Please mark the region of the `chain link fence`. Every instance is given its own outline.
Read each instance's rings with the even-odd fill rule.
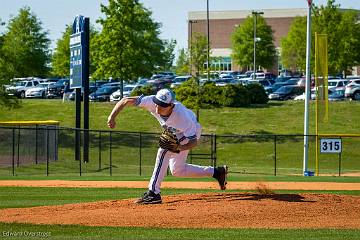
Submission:
[[[16,176],[33,175],[71,176],[148,176],[152,174],[158,145],[159,134],[138,132],[107,131],[66,128],[56,126],[10,127],[0,126],[0,176],[18,175]],[[303,175],[303,135],[272,135],[268,134],[246,135],[225,135],[203,134],[199,145],[189,152],[187,163],[209,166],[228,165],[232,175],[250,174],[265,175]],[[319,174],[324,175],[356,175],[360,173],[360,136],[352,136],[350,137],[342,137],[343,149],[340,154],[319,154]],[[308,169],[315,170],[315,157],[316,135],[309,135],[309,158]],[[84,130],[89,132],[89,162],[83,162],[83,140]],[[80,152],[80,159],[76,159],[76,147]],[[76,141],[76,132],[80,137],[80,142]]]

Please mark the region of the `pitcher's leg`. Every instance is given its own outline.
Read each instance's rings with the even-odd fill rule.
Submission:
[[[156,161],[153,173],[150,181],[148,186],[149,190],[150,190],[157,194],[161,192],[160,191],[161,183],[167,171],[167,170],[169,163],[169,159],[170,155],[168,151],[163,149],[159,148],[157,154]]]
[[[178,154],[171,154],[170,161],[170,170],[173,176],[184,177],[212,177],[214,173],[214,168],[210,166],[202,166],[190,164],[187,164],[186,161],[189,151],[183,151]]]

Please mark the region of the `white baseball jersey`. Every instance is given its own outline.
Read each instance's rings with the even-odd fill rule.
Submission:
[[[157,154],[155,165],[152,176],[149,183],[148,188],[156,194],[160,193],[161,184],[169,166],[172,175],[179,177],[211,177],[214,173],[214,168],[210,166],[200,166],[186,163],[186,161],[189,150],[185,150],[178,153],[173,153],[165,149],[159,148]],[[163,117],[156,113],[156,105],[153,101],[153,96],[140,96],[137,100],[136,105],[146,109],[157,119],[162,127],[175,133],[181,144],[186,144],[191,139],[200,138],[201,134],[201,126],[197,121],[194,113],[180,103],[175,101],[173,111],[169,117]]]
[[[141,95],[137,100],[136,105],[140,107],[144,108],[151,112],[151,113],[159,122],[161,126],[165,129],[167,129],[176,134],[180,142],[186,139],[192,139],[196,138],[199,139],[201,135],[201,125],[197,122],[196,117],[194,113],[179,102],[175,101],[174,104],[175,105],[171,114],[169,117],[163,117],[156,113],[156,104],[152,101],[153,95],[149,96],[145,96]]]

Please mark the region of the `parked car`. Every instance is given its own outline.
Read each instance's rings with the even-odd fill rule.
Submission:
[[[76,89],[74,89],[70,94],[68,98],[70,99],[68,100],[75,101],[76,95]],[[90,85],[89,88],[89,95],[94,92],[98,89],[95,85]],[[83,100],[83,87],[81,90],[81,100]]]
[[[300,79],[298,78],[292,78],[286,81],[286,83],[290,85],[298,85]]]
[[[234,80],[234,77],[232,75],[226,74],[228,75],[220,75],[220,79],[229,80],[230,81]]]
[[[55,83],[51,85],[49,85],[47,92],[47,93],[46,97],[49,98],[62,97],[63,91],[63,90],[65,87],[65,83],[71,84],[69,79],[60,79]]]
[[[168,81],[168,82],[174,79],[177,76],[172,72],[158,72],[160,73],[153,74],[150,79],[151,80],[161,80]]]
[[[259,80],[250,80],[246,83],[249,84],[254,84],[254,83],[262,85],[267,94],[271,93],[273,92],[272,85],[271,81],[267,79],[261,79]]]
[[[316,94],[317,94],[315,90],[317,89],[313,88],[310,91],[310,98],[311,100],[315,100],[316,98]],[[295,97],[294,100],[305,100],[305,91],[304,93],[300,95]],[[328,89],[328,96],[330,101],[330,95],[332,95],[334,93],[335,89]],[[340,89],[339,91],[341,91]]]
[[[208,82],[208,77],[207,73],[203,73],[205,74],[201,74],[199,78],[200,84],[202,84],[206,82],[207,80]],[[214,81],[220,78],[218,73],[210,73],[209,75],[209,79],[210,81]]]
[[[347,98],[351,98],[353,100],[360,100],[360,79],[358,80],[353,80],[348,84],[346,85],[345,90],[345,97]]]
[[[336,88],[340,88],[341,87],[345,89],[345,87],[349,82],[349,80],[343,79],[334,79],[332,80],[328,80],[328,89]]]
[[[224,77],[226,78],[214,79],[216,80],[212,80],[210,81],[215,82],[215,85],[218,86],[222,87],[235,82],[237,80],[233,80],[235,79],[231,77],[229,78],[228,78]]]
[[[343,89],[334,89],[330,94],[329,92],[328,99],[330,101],[341,101],[345,99],[345,90]]]
[[[108,81],[104,80],[97,80],[93,82],[91,82],[90,81],[90,85],[92,85],[92,83],[98,88],[100,87],[104,84],[108,83]]]
[[[260,80],[258,79],[270,79],[275,80],[276,78],[276,76],[274,74],[270,73],[266,72],[268,73],[261,72],[257,72],[255,73],[256,79]],[[253,79],[254,77],[254,73],[252,73],[249,78]]]
[[[128,84],[123,87],[123,97],[127,97],[131,95],[132,91],[134,91],[134,90],[142,87],[144,85],[134,84]],[[121,100],[121,89],[118,89],[110,95],[110,101],[117,101]]]
[[[295,97],[304,93],[304,88],[296,85],[285,85],[269,95],[269,99],[272,100],[283,100],[294,99]]]
[[[240,74],[237,75],[237,78],[240,79],[249,78],[250,76],[253,72],[254,71],[247,71],[247,72]]]
[[[276,83],[272,85],[272,92],[274,92],[280,88],[287,85],[295,85],[290,83],[289,83],[286,81],[282,82],[276,82]]]
[[[39,80],[22,80],[24,81],[19,81],[5,88],[6,92],[9,94],[7,95],[15,96],[19,98],[25,98],[25,94],[26,90],[27,90],[38,85],[41,81]]]
[[[185,76],[179,76],[175,77],[171,85],[169,86],[172,88],[174,88],[181,85],[183,83],[191,78],[193,76],[187,75]]]
[[[277,82],[285,82],[293,77],[291,77],[291,76],[279,76],[274,80]]]
[[[25,97],[28,98],[46,98],[46,94],[47,90],[50,85],[55,84],[52,82],[43,82],[34,87],[30,88],[29,89],[25,91]]]
[[[108,82],[106,83],[101,85],[99,88],[110,87],[120,87],[121,83],[119,82]]]
[[[119,89],[119,86],[109,86],[107,87],[103,87],[98,89],[94,92],[89,95],[89,100],[92,101],[109,101],[110,99],[110,95],[114,92]]]

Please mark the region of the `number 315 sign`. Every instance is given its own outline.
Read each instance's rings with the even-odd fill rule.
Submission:
[[[341,153],[342,151],[342,144],[341,139],[321,139],[320,142],[320,152],[323,153]]]

